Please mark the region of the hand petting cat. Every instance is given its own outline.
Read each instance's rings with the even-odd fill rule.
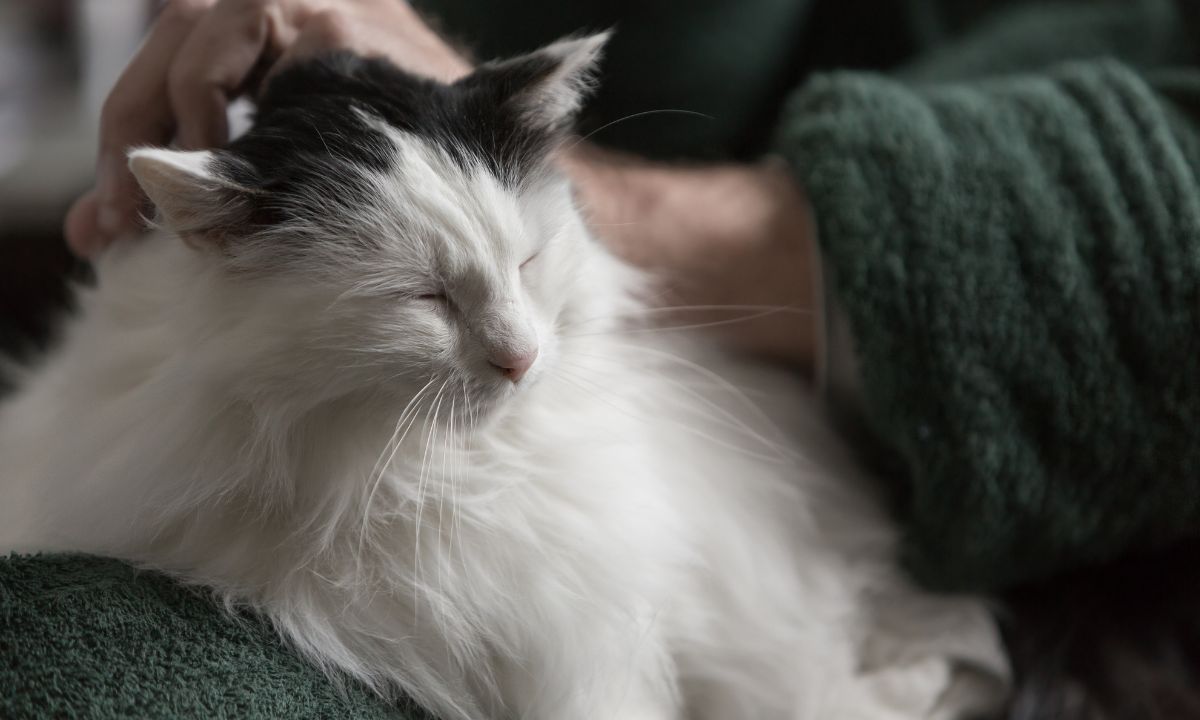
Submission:
[[[805,194],[785,170],[770,164],[678,168],[601,150],[572,140],[562,152],[562,165],[571,177],[594,232],[624,259],[654,272],[663,284],[662,305],[681,308],[672,324],[712,326],[734,348],[812,369],[818,343],[815,231]],[[137,230],[143,196],[125,162],[129,147],[175,143],[190,150],[218,146],[228,140],[226,105],[240,93],[254,93],[265,78],[291,61],[335,49],[385,56],[405,70],[450,83],[470,72],[472,64],[446,42],[406,3],[393,0],[170,0],[162,10],[143,45],[113,89],[102,110],[96,187],[73,204],[64,228],[69,246],[80,256],[93,257],[117,238]]]
[[[253,92],[263,79],[288,62],[337,48],[364,54],[385,56],[407,71],[450,82],[470,72],[471,65],[427,26],[407,3],[390,0],[171,0],[166,3],[136,55],[119,78],[102,108],[96,187],[76,201],[66,219],[65,234],[70,247],[80,256],[92,257],[118,237],[137,229],[142,195],[125,161],[128,148],[141,145],[166,145],[173,139],[182,147],[192,149],[215,147],[228,141],[226,108],[232,99],[245,92]]]

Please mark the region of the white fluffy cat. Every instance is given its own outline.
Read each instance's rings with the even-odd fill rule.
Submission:
[[[164,232],[116,246],[97,262],[98,287],[85,291],[60,343],[0,409],[0,535],[7,550],[81,550],[124,558],[212,588],[230,604],[255,608],[310,660],[389,695],[406,692],[445,719],[518,718],[533,720],[863,720],[949,718],[994,706],[1004,692],[1006,667],[987,612],[977,601],[931,597],[912,588],[893,567],[893,534],[861,476],[790,377],[727,362],[694,344],[674,344],[639,324],[638,277],[592,240],[550,155],[577,108],[604,39],[600,36],[561,42],[522,58],[486,65],[453,87],[417,80],[382,62],[339,55],[297,66],[272,81],[251,133],[218,152],[133,151],[130,165],[159,211]]]

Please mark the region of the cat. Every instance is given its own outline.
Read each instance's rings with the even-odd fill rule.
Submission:
[[[533,720],[906,720],[959,717],[996,708],[1007,688],[1007,667],[986,607],[978,599],[935,597],[912,587],[893,566],[895,537],[865,477],[825,424],[803,385],[785,373],[726,357],[702,341],[651,331],[642,300],[651,281],[612,256],[592,237],[555,158],[590,87],[607,35],[565,39],[523,57],[487,63],[451,86],[420,79],[380,60],[340,53],[301,62],[278,74],[263,92],[252,129],[220,151],[135,148],[129,165],[157,209],[157,232],[106,250],[55,350],[27,371],[0,413],[0,546],[21,551],[81,551],[118,557],[212,589],[228,605],[266,615],[293,648],[336,678],[350,676],[389,698],[405,693],[446,720],[517,718]]]

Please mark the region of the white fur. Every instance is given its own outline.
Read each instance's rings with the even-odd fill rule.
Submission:
[[[595,67],[604,47],[610,38],[609,31],[584,37],[564,39],[546,46],[534,53],[555,61],[556,69],[534,86],[517,95],[515,102],[526,106],[524,114],[529,123],[537,125],[554,126],[574,116],[581,106],[584,97],[592,85]],[[513,62],[524,62],[524,57]]]
[[[230,253],[163,233],[114,247],[98,264],[98,288],[86,292],[60,346],[0,410],[0,540],[18,550],[78,550],[121,557],[211,587],[231,606],[249,606],[267,615],[300,652],[335,675],[346,672],[387,696],[402,690],[447,719],[614,720],[864,720],[946,718],[996,702],[1004,686],[1006,669],[986,610],[974,600],[931,597],[914,590],[892,567],[893,536],[861,476],[794,380],[646,330],[635,298],[639,279],[589,239],[564,182],[549,174],[514,191],[479,170],[466,171],[420,140],[390,130],[403,174],[373,174],[377,200],[342,222],[347,236],[331,242],[328,227],[282,229],[304,252],[279,251],[283,237],[260,237]],[[516,387],[485,362],[490,348],[536,342],[541,357]],[[203,173],[206,159],[135,155],[144,183]],[[446,290],[452,306],[417,297]]]

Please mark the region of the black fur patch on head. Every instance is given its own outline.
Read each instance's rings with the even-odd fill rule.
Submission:
[[[252,129],[221,153],[217,171],[244,187],[260,192],[264,202],[256,224],[275,224],[296,213],[300,191],[352,206],[369,190],[348,173],[338,174],[338,167],[351,164],[380,172],[393,165],[390,140],[358,114],[362,112],[398,129],[425,138],[463,166],[480,164],[504,183],[515,187],[540,165],[564,129],[533,124],[512,99],[553,72],[557,64],[553,59],[536,55],[501,64],[487,65],[455,84],[447,85],[408,74],[383,59],[365,59],[346,52],[300,62],[275,76],[260,100]]]

